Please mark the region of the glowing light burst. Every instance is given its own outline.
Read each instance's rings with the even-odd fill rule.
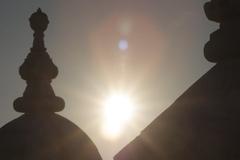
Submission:
[[[111,138],[117,138],[121,133],[127,123],[133,118],[134,106],[132,99],[127,95],[123,94],[113,94],[106,98],[104,105],[104,121],[103,132],[106,137]]]
[[[128,49],[128,41],[124,39],[121,39],[119,42],[118,46],[120,50],[125,51]]]

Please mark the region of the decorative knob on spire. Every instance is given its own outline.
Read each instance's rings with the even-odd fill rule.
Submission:
[[[34,38],[32,50],[36,52],[38,52],[45,51],[46,49],[44,45],[44,34],[43,32],[47,29],[49,22],[47,15],[41,11],[40,7],[37,11],[38,12],[33,13],[29,19],[31,28],[33,29],[34,33]]]
[[[36,11],[38,12],[33,13],[30,18],[30,20],[29,18],[31,28],[36,32],[43,32],[47,29],[49,22],[48,18],[46,14],[42,12],[41,8],[40,8]]]
[[[58,74],[58,70],[52,61],[46,50],[44,46],[44,31],[46,30],[49,23],[47,15],[40,10],[42,9],[38,9],[37,12],[33,13],[29,20],[30,20],[30,26],[34,31],[34,35],[33,46],[31,49],[31,51],[25,60],[25,61],[21,66],[19,70],[20,76],[21,74],[22,79],[26,80],[27,86],[23,96],[15,100],[14,105],[15,110],[19,112],[30,113],[51,113],[55,112],[60,111],[64,108],[64,100],[61,98],[56,96],[51,86],[52,79],[56,78]]]
[[[238,0],[210,0],[212,1],[206,3],[204,7],[206,15],[208,19],[215,22],[220,23],[220,29],[211,34],[210,39],[210,41],[205,45],[205,49],[204,50],[206,59],[210,61],[211,62],[220,62],[232,59],[239,58],[240,58],[240,45],[239,41],[240,33],[240,1]]]

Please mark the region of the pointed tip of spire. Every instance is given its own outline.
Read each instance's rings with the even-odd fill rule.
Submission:
[[[37,12],[42,12],[41,8],[39,7],[37,10]]]

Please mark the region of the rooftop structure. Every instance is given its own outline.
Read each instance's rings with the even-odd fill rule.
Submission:
[[[53,63],[45,48],[44,41],[44,32],[47,28],[49,23],[48,16],[39,9],[30,17],[30,25],[34,32],[34,36],[33,45],[29,54],[20,68],[19,72],[23,80],[27,81],[27,86],[23,96],[14,101],[14,109],[19,112],[23,113],[23,115],[7,124],[0,129],[0,159],[7,160],[101,160],[101,157],[95,145],[83,131],[70,121],[55,113],[64,109],[64,100],[61,98],[56,96],[52,87],[51,84],[52,79],[56,78],[58,74],[58,69]]]
[[[240,118],[240,57],[240,43],[239,39],[240,35],[240,0],[212,0],[204,5],[205,13],[209,20],[216,22],[220,24],[220,29],[211,34],[210,40],[205,46],[204,52],[207,60],[216,64],[213,68],[204,75],[174,102],[167,110],[162,113],[130,143],[125,147],[115,156],[114,160],[234,160],[240,159],[240,151],[239,147],[240,141],[240,130],[239,126]]]

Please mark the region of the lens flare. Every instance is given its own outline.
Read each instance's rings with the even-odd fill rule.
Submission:
[[[121,39],[118,44],[119,49],[123,51],[126,51],[128,48],[128,41],[124,39]]]

